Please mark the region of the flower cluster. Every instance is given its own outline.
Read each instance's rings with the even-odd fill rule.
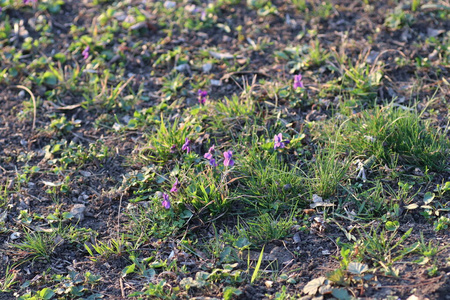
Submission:
[[[206,102],[207,97],[208,93],[207,91],[199,89],[198,92],[198,98],[199,104],[200,104],[204,105]]]
[[[232,167],[234,164],[235,163],[233,159],[232,160],[233,152],[231,151],[227,151],[223,153],[225,158],[224,162],[224,166],[228,167]]]
[[[170,198],[169,200],[169,195],[165,193],[163,193],[163,199],[161,203],[164,208],[166,209],[170,209],[171,207]]]
[[[217,165],[215,158],[214,159],[213,154],[215,153],[215,149],[213,144],[209,149],[207,153],[204,154],[204,158],[208,159],[211,166],[216,167]]]
[[[181,185],[179,181],[178,180],[177,178],[174,184],[173,184],[171,189],[170,192],[175,193],[177,193],[179,188],[180,188]]]
[[[190,141],[186,136],[185,141],[184,145],[183,143],[182,150],[185,151],[187,152],[185,153],[189,153],[191,150]]]
[[[275,150],[279,148],[285,148],[286,144],[290,143],[290,141],[288,140],[284,140],[283,142],[283,137],[281,133],[277,134],[279,135],[275,135],[274,140],[274,148]]]
[[[87,47],[82,51],[82,54],[85,61],[89,56],[90,47],[89,46],[85,46]]]
[[[302,81],[302,75],[300,74],[294,76],[294,82],[293,87],[295,90],[299,88],[304,88],[304,85]]]

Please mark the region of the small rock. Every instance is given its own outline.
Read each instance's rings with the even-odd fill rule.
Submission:
[[[293,239],[294,243],[298,244],[299,243],[301,242],[301,238],[299,233],[298,232],[294,234]]]
[[[427,35],[430,37],[436,37],[443,33],[445,33],[445,30],[439,29],[427,28]]]
[[[91,172],[87,171],[84,171],[80,170],[79,172],[82,176],[87,177],[91,176],[92,175]]]
[[[20,232],[15,232],[11,234],[10,237],[11,240],[15,240],[19,238],[20,238],[21,234]]]
[[[22,90],[18,93],[18,97],[22,99],[25,97],[25,92],[26,91]]]
[[[211,63],[207,63],[203,65],[202,68],[203,72],[205,73],[209,73],[211,70],[213,66]]]
[[[122,127],[122,125],[116,122],[115,124],[114,122],[113,128],[114,130],[119,131]]]
[[[434,49],[433,52],[428,55],[428,59],[431,61],[436,61],[438,59],[438,55],[439,53],[437,49]]]
[[[216,86],[221,86],[222,84],[223,83],[219,80],[215,80],[213,79],[210,81],[211,85]]]
[[[375,51],[371,51],[369,55],[367,56],[366,61],[369,64],[373,64],[380,53],[381,52]]]
[[[122,121],[126,124],[130,123],[128,122],[133,118],[128,115],[124,115],[126,116],[122,117]]]
[[[81,222],[84,218],[85,212],[86,210],[86,206],[83,204],[75,204],[71,210],[70,212],[73,216],[73,217],[77,222]]]
[[[176,2],[172,1],[166,1],[164,2],[164,6],[166,9],[170,9],[175,7],[176,6]]]
[[[191,72],[191,70],[189,64],[181,64],[174,68],[179,72],[185,72],[190,74]]]
[[[6,210],[2,212],[0,212],[0,223],[4,223],[6,220],[7,216],[7,212]]]
[[[285,248],[279,247],[277,246],[276,248],[275,246],[269,254],[269,257],[276,259],[280,265],[284,264],[293,259],[293,255],[287,250]]]
[[[20,199],[18,204],[17,207],[20,210],[26,210],[29,208],[29,204],[28,206],[27,204],[24,200]]]

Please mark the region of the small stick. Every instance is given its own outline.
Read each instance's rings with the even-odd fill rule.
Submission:
[[[31,96],[33,103],[33,118],[32,131],[34,131],[35,127],[36,120],[37,110],[36,100],[34,95],[31,91],[31,90],[26,87],[22,85],[17,85],[14,87],[25,90]]]
[[[121,290],[121,294],[123,298],[125,298],[125,294],[123,284],[122,278],[119,278],[119,281]]]

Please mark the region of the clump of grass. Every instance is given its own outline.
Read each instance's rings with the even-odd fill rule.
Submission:
[[[49,261],[57,245],[56,240],[56,234],[48,234],[44,232],[25,232],[23,242],[15,244],[11,244],[11,247],[22,251],[27,256],[32,260],[39,259],[43,259]]]
[[[339,149],[346,151],[350,149],[357,155],[362,155],[368,158],[373,155],[383,164],[393,167],[398,157],[398,163],[414,166],[435,171],[442,171],[448,168],[449,148],[450,144],[444,132],[434,128],[430,122],[421,118],[421,113],[416,109],[399,108],[391,104],[385,106],[376,108],[353,115],[341,124],[341,133],[337,138],[336,142]],[[329,133],[335,129],[335,123],[333,127],[329,127],[323,132],[327,137],[336,135]]]
[[[348,158],[342,159],[340,154],[335,146],[330,146],[322,148],[318,151],[315,157],[315,160],[311,167],[314,175],[312,182],[312,191],[317,194],[325,198],[328,198],[336,193],[339,185],[346,175],[350,165],[350,162]]]
[[[172,125],[165,121],[161,114],[161,117],[159,129],[157,129],[149,135],[148,147],[141,150],[143,157],[156,162],[164,162],[168,160],[172,152],[181,150],[182,146],[186,141],[186,139],[193,130],[193,126],[190,122],[180,123],[179,119],[175,119]]]
[[[253,146],[249,151],[241,168],[244,178],[241,180],[243,185],[240,193],[245,201],[253,209],[258,209],[269,210],[275,213],[279,210],[284,210],[295,204],[301,200],[300,193],[302,194],[306,176],[297,168],[289,167],[278,155],[278,153],[261,152]]]
[[[271,214],[265,213],[257,217],[242,224],[239,229],[240,233],[246,238],[254,245],[260,245],[276,240],[282,239],[290,234],[290,230],[294,223],[292,220],[292,216],[286,220],[280,217],[278,218],[273,217]]]

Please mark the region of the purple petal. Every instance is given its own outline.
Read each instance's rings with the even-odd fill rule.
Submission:
[[[213,158],[212,157],[209,161],[210,165],[213,167],[217,167],[217,164],[215,159]]]
[[[164,200],[161,202],[162,206],[166,209],[170,209],[171,208],[171,204],[169,200]]]
[[[224,166],[228,167],[232,167],[234,164],[235,163],[233,159],[229,158],[231,159],[225,159],[224,162]]]
[[[169,197],[169,195],[165,193],[163,193],[163,201],[161,202],[162,206],[166,209],[170,209],[171,205]]]
[[[82,54],[85,60],[89,57],[89,55],[90,47],[88,46],[83,50]]]
[[[228,160],[232,158],[232,153],[233,155],[232,151],[227,151],[223,153],[224,156],[226,160]]]
[[[178,188],[180,187],[180,184],[177,178],[174,184],[173,184],[171,189],[170,192],[174,193],[178,192]]]

